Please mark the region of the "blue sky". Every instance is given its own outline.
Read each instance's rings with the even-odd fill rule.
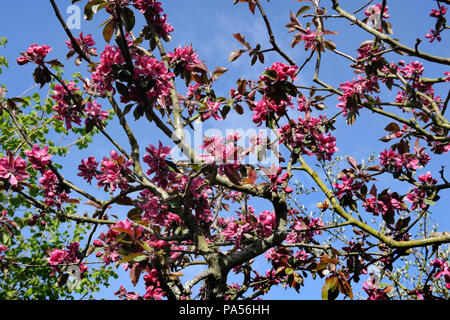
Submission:
[[[162,2],[169,21],[175,28],[172,41],[166,45],[168,52],[180,45],[191,45],[211,71],[220,65],[229,69],[214,87],[218,95],[227,96],[230,88],[236,88],[236,78],[257,79],[266,66],[282,59],[274,54],[267,54],[265,65],[257,63],[251,68],[247,54],[231,64],[227,60],[230,52],[241,47],[231,34],[240,32],[252,46],[259,42],[264,49],[269,47],[265,26],[259,14],[252,15],[245,4],[234,5],[232,0],[213,1],[209,0],[167,0]],[[5,83],[9,90],[8,96],[18,95],[33,85],[32,66],[17,67],[15,59],[32,43],[47,44],[53,48],[49,58],[57,58],[66,65],[65,75],[68,79],[73,72],[81,72],[84,76],[88,76],[84,68],[76,68],[72,61],[63,61],[68,48],[64,42],[67,37],[54,15],[49,1],[27,1],[25,9],[23,3],[12,1],[3,2],[0,17],[0,36],[8,39],[7,47],[1,49],[0,54],[6,56],[12,66],[0,75],[0,83]],[[433,26],[435,20],[429,17],[429,1],[411,0],[405,8],[405,1],[388,1],[391,22],[395,32],[394,37],[413,47],[417,37],[423,38],[421,49],[437,55],[448,56],[450,48],[444,35],[442,43],[430,43],[423,37]],[[343,118],[338,118],[336,137],[340,155],[349,154],[357,160],[366,159],[373,152],[379,152],[389,146],[377,140],[387,133],[383,129],[390,121],[364,111],[353,127],[346,127]],[[270,20],[280,46],[300,65],[308,55],[301,43],[292,49],[290,43],[292,37],[284,26],[289,22],[289,10],[295,12],[304,4],[293,0],[274,0],[270,2],[262,1]],[[354,55],[360,43],[372,37],[339,19],[328,19],[327,29],[340,32],[337,36],[329,36],[337,45],[338,50]],[[335,86],[353,78],[348,60],[325,52],[321,72],[321,79]],[[112,147],[102,137],[89,150],[79,152],[59,162],[65,165],[67,177],[75,182],[81,182],[76,175],[75,169],[81,159],[93,154],[99,159],[108,154]],[[264,297],[274,299],[320,299],[320,291],[323,280],[313,282],[308,278],[300,296],[292,290],[277,289]],[[168,144],[168,140],[153,127],[141,121],[133,124],[142,149],[150,143],[156,145],[159,139]],[[99,53],[105,45],[98,27],[107,17],[102,12],[91,21],[81,21],[81,30],[72,30],[75,36],[80,32],[93,34]],[[249,111],[243,116],[231,112],[226,121],[220,123],[210,122],[204,127],[216,126],[220,129],[239,128],[250,121]],[[312,61],[299,75],[298,84],[312,85],[313,65]],[[126,274],[112,284],[112,289],[102,291],[96,298],[114,298],[112,292],[121,284],[129,283]],[[424,63],[426,77],[439,77],[447,70]],[[436,221],[440,221],[441,230],[449,230],[449,219],[441,209],[434,212]],[[441,164],[448,163],[448,155],[440,156],[428,169],[436,176]],[[349,13],[360,7],[365,1],[341,1]],[[57,1],[64,18],[69,16],[66,11],[70,4],[69,0]],[[439,208],[449,207],[448,190],[444,190]],[[301,199],[312,211],[317,199]],[[328,115],[333,115],[337,110],[330,99]],[[265,208],[266,203],[254,203],[257,210]],[[67,137],[61,145],[66,145],[74,140]],[[407,185],[401,185],[399,192],[407,191]],[[123,134],[117,139],[127,145]],[[181,94],[186,90],[180,83],[178,87]],[[442,85],[442,96],[449,89]],[[417,59],[404,56],[406,62]],[[379,182],[389,185],[389,178]],[[395,92],[385,97],[395,97]],[[132,290],[132,284],[125,286]],[[194,275],[199,270],[191,270]],[[361,11],[358,17],[364,18]]]

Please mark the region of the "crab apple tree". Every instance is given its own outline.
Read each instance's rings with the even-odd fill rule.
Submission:
[[[287,45],[277,35],[279,28],[269,19],[273,2],[258,0],[228,0],[235,10],[243,10],[266,31],[264,44],[248,42],[248,31],[230,30],[236,49],[230,48],[223,66],[208,66],[194,46],[177,42],[176,30],[166,9],[170,1],[142,0],[72,0],[72,4],[84,6],[85,22],[97,25],[97,18],[106,17],[98,32],[74,34],[67,26],[55,1],[49,0],[49,5],[67,35],[63,53],[45,44],[27,44],[17,56],[15,68],[30,72],[39,90],[49,89],[45,107],[36,97],[10,97],[3,86],[0,103],[2,139],[0,178],[2,197],[0,221],[0,267],[6,278],[18,277],[18,270],[48,270],[38,275],[46,281],[57,281],[61,291],[71,270],[78,269],[78,277],[90,286],[101,283],[91,270],[101,270],[104,283],[115,268],[123,267],[129,278],[112,290],[118,298],[132,300],[257,299],[280,287],[300,295],[312,283],[320,283],[322,299],[445,299],[449,297],[450,273],[448,258],[450,233],[431,224],[446,218],[442,213],[450,185],[445,167],[450,149],[450,123],[445,114],[449,103],[450,59],[435,53],[445,44],[448,1],[429,1],[429,10],[425,15],[429,24],[410,46],[393,36],[395,28],[404,28],[403,12],[391,8],[389,1],[344,3],[337,0],[312,0],[282,1],[286,11],[284,30]],[[59,240],[53,243],[33,242],[42,256],[26,259],[25,228],[51,234]],[[55,57],[60,54],[88,75],[75,74],[71,79],[64,79],[64,64]],[[235,65],[248,63],[262,71],[244,79]],[[73,238],[61,236],[57,230],[73,223],[82,228]],[[53,135],[75,136],[75,142],[64,148],[56,146]],[[358,145],[348,149],[348,144],[363,144],[374,153],[365,160],[359,160]],[[237,120],[242,129],[230,129],[224,134],[218,134],[230,118]],[[58,161],[70,153],[70,163],[62,166]],[[216,128],[215,134],[203,133],[203,127]],[[328,76],[337,65],[347,69]],[[239,75],[228,83],[230,73]]]

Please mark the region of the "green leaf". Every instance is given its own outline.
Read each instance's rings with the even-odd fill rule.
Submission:
[[[131,32],[135,25],[136,20],[135,17],[133,10],[132,10],[129,8],[125,7],[124,9],[123,7],[123,13],[122,18],[125,29],[127,32]]]
[[[288,275],[292,274],[294,271],[293,269],[288,267],[288,268],[285,269],[285,274]]]
[[[120,95],[124,96],[128,96],[129,95],[129,91],[127,86],[122,83],[118,82],[116,82],[116,86],[117,90],[118,91]]]
[[[103,34],[104,40],[108,43],[110,42],[115,30],[116,24],[115,22],[111,20],[106,25],[103,30]]]
[[[239,49],[238,50],[234,50],[234,51],[230,53],[229,57],[229,61],[230,63],[234,61],[239,58],[242,54],[243,52],[244,54],[245,50]]]
[[[326,277],[325,283],[322,289],[322,299],[325,300],[335,300],[336,298],[339,294],[339,282],[337,276],[331,276],[327,278]]]
[[[121,260],[116,263],[116,265],[120,265],[120,264],[132,261],[141,256],[144,256],[145,259],[148,256],[141,252],[137,252],[139,253],[133,253],[126,256]],[[140,260],[141,261],[144,259]]]
[[[277,79],[277,75],[276,71],[268,69],[269,70],[265,70],[262,75],[265,76],[270,79],[274,81]]]
[[[91,0],[93,1],[87,3],[84,9],[84,19],[87,20],[92,20],[94,14],[95,14],[100,10],[105,7],[108,3],[107,1],[101,0]]]
[[[301,14],[311,9],[311,7],[310,7],[306,5],[302,7],[297,11],[296,16],[297,17]]]

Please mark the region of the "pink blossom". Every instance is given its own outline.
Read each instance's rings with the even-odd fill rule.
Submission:
[[[439,41],[439,43],[442,39],[439,31],[438,31],[431,29],[430,32],[425,35],[425,38],[430,39],[429,42],[431,43],[435,40]]]
[[[401,69],[400,71],[404,76],[413,78],[418,77],[420,77],[423,73],[424,69],[423,64],[418,61],[411,61],[411,62]]]
[[[21,53],[22,57],[17,58],[17,62],[19,65],[23,65],[29,62],[32,62],[38,64],[43,65],[45,59],[47,55],[52,49],[52,48],[46,45],[41,45],[33,44],[27,49],[26,53]]]
[[[369,93],[374,91],[378,91],[377,77],[373,77],[369,79],[358,76],[357,80],[350,81],[340,84],[340,87],[344,94],[338,97],[339,102],[336,106],[343,109],[343,117],[347,116],[349,112],[355,113],[364,106],[360,102],[361,95],[365,93]]]
[[[302,40],[305,41],[305,49],[307,50],[308,48],[312,50],[314,50],[316,47],[318,40],[318,38],[324,33],[322,32],[312,32],[309,27],[308,29],[307,27],[306,34],[302,34]]]
[[[73,81],[68,82],[70,83],[65,83],[65,87],[61,85],[55,85],[52,97],[55,100],[56,104],[52,109],[58,114],[53,116],[56,119],[65,121],[66,127],[69,131],[72,127],[72,123],[81,124],[81,111],[77,105],[77,101],[73,101],[73,98],[79,96],[76,92],[80,90]]]
[[[161,288],[159,287],[161,286],[159,278],[161,276],[159,271],[155,268],[150,270],[149,274],[145,275],[144,276],[143,278],[145,282],[146,289],[146,293],[143,297],[144,299],[149,300],[162,300],[162,299],[165,295]]]
[[[106,190],[111,189],[111,191],[115,191],[118,186],[122,190],[128,190],[128,180],[127,176],[131,175],[132,171],[129,167],[133,164],[133,159],[125,160],[123,156],[119,156],[116,151],[112,150],[110,153],[111,158],[104,157],[101,163],[101,169],[100,167],[101,174],[99,174],[95,177],[99,180],[97,184],[100,187],[104,187]]]
[[[293,188],[288,186],[289,187],[287,187],[283,190],[287,193],[291,193],[295,190]]]
[[[82,52],[89,56],[89,55],[93,56],[97,56],[97,53],[96,48],[92,48],[95,44],[95,42],[91,34],[84,36],[82,31],[79,35],[79,38],[75,38],[75,40]],[[65,41],[69,50],[73,50],[73,45],[70,39]],[[68,58],[72,53],[73,55],[74,51],[69,52]]]
[[[95,101],[91,102],[90,100],[86,105],[84,111],[87,117],[96,123],[100,123],[108,118],[109,113],[108,111],[104,111],[101,109],[101,105],[100,105]],[[86,124],[88,120],[89,119],[86,119]]]
[[[444,76],[445,74],[447,76],[445,81],[448,82],[450,82],[450,71],[446,71],[448,72],[444,72]]]
[[[50,265],[57,265],[63,263],[66,259],[67,255],[68,255],[66,250],[56,249],[54,249],[51,253],[50,257],[47,259]]]
[[[272,84],[273,82],[286,81],[287,81],[289,77],[293,80],[297,80],[295,74],[298,68],[297,66],[289,66],[285,64],[278,62],[274,63],[273,63],[271,67],[265,69],[268,70],[273,71],[277,74],[276,75],[275,79],[270,78],[265,75],[264,74],[260,76],[260,80],[266,83],[267,84]]]
[[[169,182],[173,182],[175,179],[176,173],[170,170],[167,161],[166,163],[166,158],[170,155],[172,151],[170,147],[164,146],[159,140],[159,147],[157,148],[151,144],[144,150],[148,153],[144,155],[143,160],[149,167],[149,169],[145,174],[150,175],[155,174],[151,181],[156,183],[163,188],[167,188]]]
[[[438,269],[438,273],[437,271],[433,276],[433,278],[438,279],[436,278],[444,277],[445,283],[446,281],[445,287],[450,290],[450,268],[448,262],[445,262],[441,259],[436,259],[431,262],[431,264],[433,267]]]
[[[155,58],[147,56],[134,55],[134,70],[133,79],[137,81],[141,80],[149,84],[144,88],[147,98],[151,101],[156,101],[158,98],[168,96],[172,87],[170,80],[175,75],[167,70],[163,62],[159,61]],[[129,84],[128,88],[129,92],[129,96],[121,96],[121,102],[126,103],[133,101],[140,102],[142,101],[142,97],[141,93],[143,88],[139,88],[134,85]]]
[[[44,190],[45,202],[48,206],[52,206],[56,205],[59,209],[64,201],[68,201],[69,197],[65,191],[61,190],[60,186],[60,182],[58,178],[55,173],[51,170],[47,170],[39,180],[42,189]]]
[[[445,15],[447,11],[447,8],[443,6],[440,6],[439,9],[440,10],[434,9],[433,8],[430,14],[430,17],[438,18]]]
[[[100,63],[92,74],[92,78],[93,82],[97,85],[100,92],[104,94],[106,90],[107,91],[112,91],[113,89],[112,83],[115,79],[115,75],[112,68],[113,65],[123,65],[125,61],[121,53],[119,48],[116,46],[106,45],[104,50],[100,56]]]
[[[162,6],[161,8],[162,3],[155,0],[134,0],[134,7],[139,10],[140,10],[142,14],[150,10],[154,12],[159,14],[159,13],[163,12]]]
[[[326,160],[331,161],[331,158],[334,153],[338,152],[338,148],[336,146],[336,138],[331,136],[331,133],[327,135],[320,133],[320,134],[313,136],[315,137],[317,141],[317,145],[318,149],[317,154],[318,158],[322,160]]]
[[[414,188],[413,191],[411,191],[405,195],[404,200],[408,202],[412,203],[411,210],[414,210],[418,208],[423,209],[425,209],[427,206],[424,201],[426,198],[426,192],[422,189],[418,188]]]
[[[342,198],[344,196],[352,196],[353,192],[359,190],[361,187],[361,183],[355,183],[353,178],[349,176],[344,176],[340,178],[342,182],[343,183],[334,183],[332,187],[336,188],[336,192],[335,193],[338,198]]]
[[[97,174],[97,168],[99,163],[96,160],[94,156],[89,156],[86,160],[82,159],[81,163],[78,167],[79,172],[80,171],[77,175],[81,177],[87,181],[89,183],[91,183],[92,178],[94,178]]]
[[[78,44],[82,50],[91,47],[95,45],[95,41],[93,39],[91,34],[89,34],[85,36],[83,36],[83,32],[81,32],[78,39],[76,39]],[[66,42],[68,49],[73,49],[73,46],[71,41],[70,40],[66,40]]]
[[[19,156],[15,157],[9,151],[7,155],[0,159],[0,178],[6,179],[12,186],[16,186],[20,181],[27,179],[29,175],[26,171],[27,165],[26,161]]]
[[[2,244],[0,244],[0,258],[8,249],[8,247]]]
[[[224,120],[218,115],[220,104],[212,101],[208,101],[206,104],[207,110],[206,108],[206,112],[202,113],[201,117],[202,121],[204,121],[212,117],[216,120]]]
[[[418,177],[419,181],[420,181],[425,184],[429,185],[433,185],[437,183],[437,179],[432,178],[430,171],[425,174],[419,175]]]
[[[395,171],[401,171],[402,168],[405,163],[405,159],[394,150],[390,149],[382,152],[381,152],[379,157],[380,161],[380,165],[384,167],[387,167],[392,165],[395,169]]]
[[[271,109],[273,110],[273,103],[272,103],[267,100],[263,99],[257,103],[255,108],[253,110],[253,114],[252,119],[254,123],[258,124],[259,127],[262,123],[262,122],[266,120],[268,114]]]
[[[390,300],[390,299],[387,294],[389,292],[386,290],[380,289],[376,283],[375,285],[375,280],[371,278],[368,279],[368,280],[364,282],[362,287],[364,291],[369,295],[368,300]]]
[[[31,150],[24,153],[27,155],[27,156],[34,169],[39,170],[42,174],[45,170],[45,166],[49,164],[50,164],[51,155],[48,152],[49,148],[50,147],[46,146],[42,149],[36,144],[34,144]]]
[[[154,196],[149,190],[144,190],[140,193],[139,202],[138,206],[144,210],[144,212],[142,215],[142,219],[162,226],[166,226],[175,220],[171,213],[167,211],[167,206],[161,203],[158,197]]]
[[[377,197],[371,194],[363,205],[367,212],[373,213],[374,215],[378,215],[381,213],[382,216],[387,215],[393,216],[396,212],[405,210],[402,205],[402,203],[398,197],[390,193],[382,193]]]
[[[80,270],[83,275],[87,270],[87,266],[80,262],[77,256],[79,252],[79,243],[75,241],[66,247],[66,249],[53,249],[51,253],[49,258],[47,258],[48,263],[52,266],[53,271],[51,275],[53,275],[56,271],[61,272],[58,267],[59,265],[64,264],[79,264]]]
[[[274,212],[269,212],[271,211],[264,210],[264,211],[260,213],[258,220],[258,227],[257,231],[259,235],[263,237],[267,237],[270,236],[275,228],[275,219],[276,217]]]
[[[182,49],[180,45],[179,47],[175,49],[173,53],[171,52],[166,55],[171,58],[169,62],[171,65],[175,65],[181,67],[182,69],[191,70],[193,65],[200,63],[200,60],[198,60],[198,56],[193,49],[192,46],[184,46]]]
[[[186,96],[190,99],[194,98],[197,94],[198,96],[201,86],[201,85],[197,83],[196,83],[193,85],[189,84],[188,89]]]
[[[203,145],[199,147],[205,151],[205,153],[200,154],[200,158],[207,163],[218,163],[222,164],[227,163],[233,163],[237,160],[235,156],[236,152],[236,148],[234,143],[224,143],[224,137],[214,135],[212,138],[206,138]]]

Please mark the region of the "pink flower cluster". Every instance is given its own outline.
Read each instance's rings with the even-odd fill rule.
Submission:
[[[210,138],[205,138],[204,143],[200,147],[204,152],[198,156],[205,162],[209,164],[215,163],[222,164],[232,164],[241,160],[237,156],[237,151],[235,143],[235,138],[231,133],[228,137],[224,138],[221,136],[215,135]]]
[[[400,71],[400,72],[404,77],[409,78],[416,78],[422,76],[423,72],[424,72],[424,68],[422,63],[418,61],[411,61],[410,63],[403,67]]]
[[[175,76],[173,73],[169,72],[163,63],[152,57],[135,55],[134,60],[134,71],[133,78],[136,82],[143,81],[149,84],[144,88],[137,87],[136,85],[129,83],[128,85],[129,95],[120,97],[123,103],[127,103],[131,101],[142,102],[142,90],[144,90],[147,97],[150,101],[155,101],[160,97],[165,97],[169,95],[173,85],[168,81]]]
[[[48,206],[56,206],[61,209],[62,204],[68,200],[69,200],[69,196],[67,195],[66,191],[61,188],[61,183],[55,173],[51,170],[47,170],[39,180],[42,189],[44,190],[45,202]]]
[[[289,66],[279,62],[275,62],[271,67],[265,69],[265,72],[260,77],[259,81],[265,85],[261,90],[263,94],[262,100],[258,102],[253,110],[253,122],[259,125],[266,120],[269,113],[274,113],[280,116],[286,114],[286,106],[291,105],[291,97],[286,95],[282,88],[289,80],[297,80],[296,73],[299,67],[295,66]]]
[[[388,193],[383,193],[377,196],[371,194],[367,200],[363,204],[363,206],[367,212],[372,213],[377,216],[381,213],[382,216],[388,215],[390,216],[394,216],[396,212],[403,211],[406,209],[402,206],[402,202],[400,198],[394,194],[386,192]]]
[[[2,244],[0,244],[0,261],[2,256],[8,249],[8,247]]]
[[[95,45],[95,41],[93,39],[91,34],[89,34],[85,36],[84,37],[83,32],[81,32],[78,39],[76,37],[77,43],[84,52],[86,49]],[[73,49],[73,46],[71,41],[70,40],[66,40],[65,42],[67,45],[68,49]]]
[[[154,175],[151,181],[155,183],[159,186],[165,189],[167,188],[170,182],[176,182],[176,173],[169,170],[169,166],[165,159],[172,153],[170,146],[164,146],[159,140],[159,147],[157,148],[151,144],[144,150],[148,153],[144,155],[143,160],[149,167],[146,173],[148,175]]]
[[[225,241],[233,241],[235,248],[239,248],[244,245],[246,237],[252,235],[255,231],[258,236],[263,238],[271,235],[275,228],[275,213],[265,210],[257,217],[254,213],[254,208],[249,205],[247,214],[240,213],[237,218],[219,218],[218,223],[219,227],[223,228],[220,234]]]
[[[101,174],[96,175],[96,179],[98,179],[97,185],[100,187],[104,187],[105,191],[110,190],[114,192],[118,186],[122,191],[128,189],[128,177],[133,173],[129,167],[133,165],[133,159],[125,160],[123,156],[119,156],[119,155],[114,149],[110,153],[111,158],[104,157],[101,162],[101,166],[100,168]]]
[[[450,290],[450,268],[449,264],[441,259],[436,259],[431,262],[432,266],[438,270],[433,276],[433,278],[437,279],[444,276],[445,284],[446,282],[445,287]]]
[[[47,55],[52,49],[52,48],[46,45],[40,45],[34,44],[29,47],[25,53],[21,53],[21,57],[17,58],[17,62],[19,65],[23,65],[28,63],[31,62],[41,65],[43,65],[45,59]]]
[[[19,156],[15,157],[12,153],[8,152],[7,155],[0,159],[0,177],[8,181],[11,186],[16,186],[19,182],[28,179],[29,175],[26,171],[27,165],[26,161]]]
[[[416,170],[425,165],[430,161],[430,156],[426,153],[425,153],[423,147],[422,149],[416,150],[415,154],[408,153],[400,154],[396,151],[391,149],[381,152],[379,157],[380,161],[380,165],[389,171],[397,172],[401,172],[403,168],[407,170]]]
[[[258,102],[253,110],[253,114],[252,119],[254,123],[258,124],[259,127],[262,123],[262,122],[267,120],[268,113],[284,114],[286,105],[285,103],[281,103],[278,105],[273,101],[268,100],[263,98],[263,99]]]
[[[316,47],[318,42],[318,38],[321,36],[322,36],[323,32],[318,32],[314,31],[314,32],[309,29],[311,28],[307,28],[306,31],[306,33],[303,33],[302,36],[301,40],[304,41],[305,41],[305,50],[309,49],[314,50]]]
[[[162,289],[161,288],[161,284],[159,279],[161,275],[159,271],[154,268],[150,270],[149,274],[145,274],[143,278],[145,282],[146,292],[143,298],[147,300],[162,300],[165,295]]]
[[[99,239],[93,241],[95,247],[104,249],[101,251],[97,252],[96,257],[98,258],[102,258],[106,265],[120,260],[120,256],[119,252],[124,250],[124,246],[123,242],[118,241],[117,237],[122,234],[126,236],[128,241],[135,243],[142,238],[143,232],[143,227],[135,227],[131,221],[127,220],[123,221],[119,221],[110,227],[107,233],[101,232]]]
[[[146,98],[151,101],[155,101],[160,97],[168,96],[172,86],[169,80],[175,75],[168,71],[164,64],[155,58],[144,55],[140,55],[136,52],[132,57],[134,65],[133,75],[133,79],[128,79],[127,90],[127,94],[122,93],[121,102],[126,103],[132,101],[142,102],[145,91]],[[102,95],[107,91],[114,91],[113,83],[118,77],[119,69],[123,70],[126,66],[125,61],[118,47],[107,45],[100,56],[100,63],[92,74],[93,83],[96,84]]]
[[[429,171],[426,173],[418,176],[419,181],[426,185],[433,185],[437,183],[437,179],[435,179],[432,177],[430,172]]]
[[[78,167],[79,172],[80,171],[77,175],[81,177],[87,181],[89,183],[91,183],[92,179],[93,178],[97,176],[99,172],[98,173],[97,168],[99,163],[96,160],[94,156],[89,156],[86,160],[82,159],[81,163]]]
[[[179,217],[176,215],[167,211],[167,206],[161,203],[158,197],[154,196],[150,191],[146,189],[140,193],[139,203],[139,207],[144,210],[142,217],[143,220],[150,221],[155,224],[163,226],[169,226],[173,222],[180,224],[181,221]]]
[[[192,46],[185,46],[181,49],[181,44],[179,47],[175,49],[173,53],[171,52],[166,55],[170,58],[169,63],[174,66],[187,70],[191,70],[193,65],[200,63],[200,60],[198,60],[198,56],[193,49]]]
[[[322,230],[317,230],[315,229],[320,228],[325,225],[320,217],[316,218],[312,217],[298,217],[294,214],[294,220],[290,229],[293,230],[287,234],[286,241],[288,243],[301,243],[299,242],[309,243],[314,242],[314,236],[322,234]]]
[[[282,168],[277,166],[274,164],[269,168],[263,168],[264,173],[266,174],[269,180],[269,186],[271,191],[275,191],[287,181],[288,181],[290,177],[290,173],[286,172],[282,174]],[[285,192],[289,193],[294,192],[292,188],[288,186],[287,185],[284,189]]]
[[[419,208],[423,210],[428,206],[425,202],[426,196],[426,192],[424,189],[420,188],[415,188],[404,196],[404,201],[410,202],[412,204],[411,209],[412,210]]]
[[[339,179],[341,179],[342,183],[334,183],[333,186],[336,190],[335,193],[338,198],[341,198],[345,196],[351,198],[353,195],[353,193],[361,188],[362,184],[361,182],[355,182],[352,176],[343,176]]]
[[[376,76],[369,79],[359,76],[358,76],[356,80],[346,82],[340,85],[341,90],[343,91],[343,95],[339,96],[338,99],[340,102],[336,106],[343,109],[343,117],[347,116],[349,112],[357,113],[359,109],[363,108],[361,101],[362,95],[372,92],[377,92],[379,88]]]
[[[112,91],[113,89],[112,83],[114,82],[116,75],[113,71],[113,65],[124,65],[125,61],[118,47],[109,45],[106,45],[104,50],[100,56],[100,63],[92,74],[92,79],[102,94],[106,91]]]
[[[79,38],[75,38],[75,40],[80,48],[86,55],[97,56],[97,53],[96,48],[92,48],[95,44],[95,42],[91,34],[84,36],[82,31],[79,35]],[[65,41],[69,50],[74,50],[73,45],[70,39]]]
[[[28,158],[30,163],[31,163],[32,168],[33,168],[39,171],[43,174],[45,171],[46,165],[50,164],[51,155],[48,152],[50,147],[46,146],[42,149],[36,144],[34,144],[31,150],[26,152],[25,153]]]
[[[119,187],[122,191],[128,189],[128,177],[132,172],[129,167],[133,165],[133,160],[127,160],[122,156],[120,156],[114,149],[110,153],[110,158],[104,157],[101,163],[100,171],[97,170],[98,163],[95,158],[96,157],[91,156],[85,160],[83,159],[78,167],[79,173],[77,174],[91,184],[92,178],[96,178],[98,181],[97,185],[100,187],[104,187],[105,191],[109,190],[114,191]]]
[[[276,73],[276,77],[274,79],[265,75],[264,74],[260,76],[260,81],[264,82],[267,86],[273,85],[277,82],[288,81],[290,77],[293,80],[297,80],[296,73],[299,67],[295,66],[289,66],[285,64],[278,62],[274,63],[273,63],[271,67],[265,69],[268,70],[273,71]]]
[[[216,120],[223,120],[218,114],[220,106],[220,103],[214,102],[210,100],[209,99],[206,103],[206,111],[202,113],[201,117],[202,121],[206,121],[208,119],[212,117]]]
[[[89,101],[89,103],[88,101],[84,110],[86,117],[85,123],[87,124],[88,121],[93,121],[93,123],[100,124],[109,117],[109,112],[101,109],[102,107],[96,102],[98,101]]]
[[[68,82],[70,83],[65,83],[66,88],[61,85],[55,85],[52,97],[56,103],[53,109],[58,115],[54,115],[54,119],[66,121],[65,122],[66,127],[69,131],[72,127],[72,123],[79,125],[81,124],[81,110],[74,100],[74,96],[79,96],[76,92],[80,90],[73,81]]]
[[[281,135],[280,143],[286,143],[294,149],[300,148],[301,154],[316,155],[319,160],[326,160],[330,161],[333,154],[339,151],[337,150],[335,137],[331,137],[331,133],[326,134],[322,132],[323,125],[327,122],[326,116],[319,116],[319,118],[311,117],[310,113],[307,112],[304,119],[300,116],[297,123],[294,119],[277,131]]]
[[[69,246],[65,247],[68,249],[54,249],[51,253],[49,258],[47,258],[48,263],[52,266],[53,271],[51,275],[52,275],[56,272],[62,272],[58,267],[61,265],[67,265],[69,264],[74,265],[78,265],[82,275],[86,272],[88,268],[85,264],[78,259],[77,255],[79,252],[79,242],[73,242]]]
[[[435,30],[431,29],[429,34],[428,32],[425,36],[429,41],[431,43],[435,40],[441,41],[442,40],[441,36],[441,32],[440,28],[438,28],[440,22],[442,25],[442,21],[445,21],[444,15],[447,13],[447,8],[443,6],[439,6],[439,10],[433,8],[429,16],[438,19]]]
[[[369,279],[363,283],[362,289],[369,295],[368,300],[390,300],[389,296],[388,295],[389,290],[379,288],[378,284],[376,284],[374,279],[371,278]]]
[[[170,24],[166,22],[167,18],[167,14],[161,15],[163,11],[161,6],[162,4],[155,0],[134,0],[134,7],[147,16],[148,19],[155,30],[157,35],[167,40],[169,35],[174,29]]]

